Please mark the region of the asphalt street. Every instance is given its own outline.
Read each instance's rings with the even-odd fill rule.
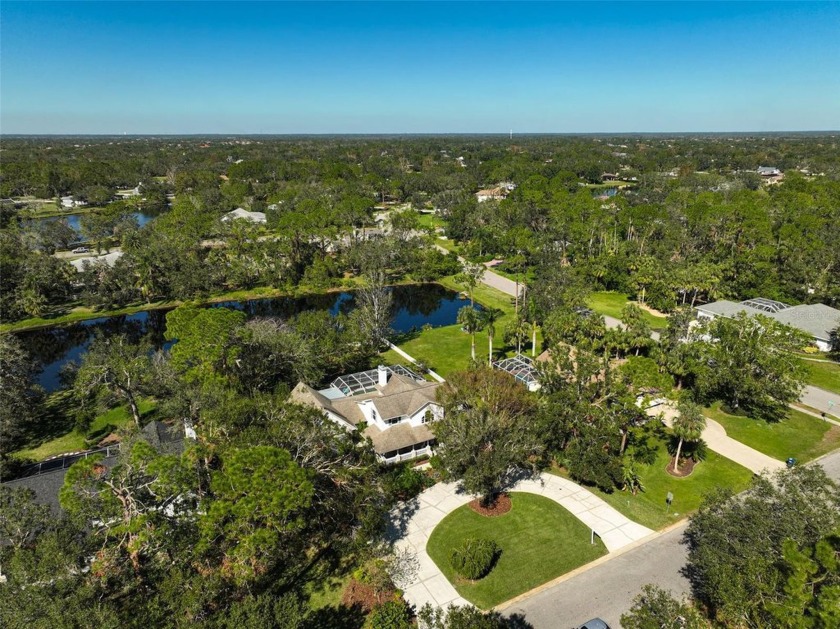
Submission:
[[[550,587],[504,609],[505,615],[520,614],[536,629],[570,629],[596,617],[602,618],[614,629],[620,627],[619,617],[631,607],[634,598],[645,584],[651,583],[670,590],[676,595],[689,594],[689,585],[680,572],[687,559],[686,549],[681,542],[686,523],[610,560],[558,584]],[[819,461],[831,478],[840,483],[840,451],[835,451]]]

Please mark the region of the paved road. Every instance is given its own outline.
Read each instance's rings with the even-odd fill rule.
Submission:
[[[537,594],[504,610],[505,614],[524,614],[526,620],[537,629],[564,629],[575,627],[594,617],[601,617],[612,627],[618,627],[621,614],[628,610],[643,584],[652,583],[671,590],[678,595],[687,594],[690,590],[688,581],[679,573],[686,560],[686,550],[680,543],[686,523],[679,527],[598,566]]]
[[[800,399],[800,401],[804,404],[813,408],[821,412],[825,411],[839,418],[840,418],[840,395],[835,394],[830,392],[807,384]]]
[[[644,584],[654,583],[679,595],[689,593],[689,585],[679,572],[686,562],[686,548],[680,544],[686,524],[672,530],[619,556],[530,597],[505,609],[504,614],[522,614],[537,629],[565,629],[578,626],[591,618],[600,616],[612,627],[620,627],[619,618],[628,609]],[[834,481],[840,482],[840,450],[820,459],[820,464]]]

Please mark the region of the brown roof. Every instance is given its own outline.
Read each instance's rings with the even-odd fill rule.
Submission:
[[[365,430],[364,434],[372,439],[375,451],[379,454],[383,454],[424,442],[434,440],[434,435],[427,425],[423,425],[414,427],[407,423],[399,423],[383,431],[375,426],[370,426]]]
[[[370,398],[381,417],[387,419],[414,414],[424,406],[435,401],[438,383],[428,382],[420,383],[395,373],[389,379],[388,383],[382,387],[378,387],[380,395]]]

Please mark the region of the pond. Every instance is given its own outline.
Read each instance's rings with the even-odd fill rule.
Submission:
[[[84,214],[68,214],[68,215],[48,217],[44,218],[30,219],[26,221],[27,226],[36,228],[40,225],[50,222],[61,220],[66,220],[67,224],[77,233],[77,242],[86,242],[81,230],[81,220]],[[140,227],[142,227],[152,220],[156,215],[139,212],[132,212],[130,215],[135,219]]]
[[[64,366],[72,362],[78,363],[95,334],[100,333],[105,335],[124,334],[137,341],[146,335],[155,347],[167,349],[171,344],[164,340],[166,309],[157,309],[119,316],[97,318],[70,325],[16,333],[23,345],[40,367],[37,382],[49,393],[64,387],[61,376]],[[428,324],[434,327],[456,324],[458,310],[469,304],[469,300],[437,284],[424,284],[390,287],[394,298],[392,328],[396,333],[406,333]],[[298,298],[287,297],[215,303],[210,306],[234,308],[244,311],[250,316],[288,318],[300,312],[312,310],[327,310],[333,315],[350,312],[356,306],[353,292],[337,292]]]

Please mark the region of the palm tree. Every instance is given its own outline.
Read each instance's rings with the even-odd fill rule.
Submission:
[[[457,319],[457,323],[461,325],[464,330],[471,335],[471,352],[472,360],[476,361],[475,340],[475,334],[481,327],[481,319],[477,310],[471,306],[463,306],[458,312]]]
[[[481,321],[482,327],[486,327],[488,334],[489,351],[488,360],[489,366],[492,367],[493,353],[493,343],[495,332],[495,324],[503,314],[501,310],[493,308],[489,308],[481,312]]]
[[[538,307],[536,301],[530,296],[527,303],[528,307],[528,312],[532,325],[532,343],[531,354],[533,358],[535,356],[536,348],[537,327]]]
[[[695,442],[700,440],[702,433],[706,426],[706,419],[700,406],[691,402],[684,401],[679,404],[678,409],[679,415],[673,422],[673,430],[674,434],[679,440],[675,458],[674,469],[675,473],[679,471],[679,462],[682,446],[684,441]]]

